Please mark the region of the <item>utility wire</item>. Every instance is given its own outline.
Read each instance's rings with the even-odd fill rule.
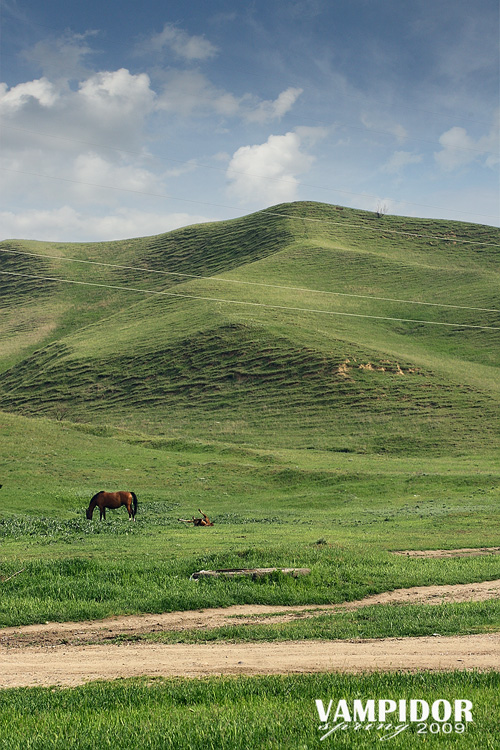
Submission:
[[[194,204],[227,209],[240,212],[241,209],[233,206],[177,197],[172,195],[156,193],[93,183],[63,177],[47,175],[35,172],[31,172],[4,167],[0,167],[1,170],[6,171],[76,184],[131,193],[136,194],[162,198]],[[436,236],[390,229],[370,227],[360,224],[353,224],[344,222],[285,214],[263,209],[260,213],[283,218],[290,218],[305,221],[315,222],[359,228],[376,232],[382,232],[400,235],[445,241],[460,242],[473,245],[482,245],[496,247],[500,247],[500,243],[482,242],[460,239],[454,236],[450,237]]]
[[[40,276],[18,272],[0,271],[3,274],[46,281],[53,281],[78,285],[110,289],[129,292],[136,292],[148,294],[223,303],[297,312],[305,312],[337,316],[361,318],[400,322],[415,323],[429,325],[488,330],[500,330],[500,327],[433,321],[409,319],[392,317],[350,313],[335,311],[329,311],[310,308],[294,307],[238,300],[234,300],[164,291],[143,289],[98,283],[64,279],[53,277]]]
[[[500,247],[500,244],[488,242],[480,242],[473,240],[460,239],[455,236],[448,237],[429,235],[425,234],[392,229],[385,227],[378,228],[361,224],[353,224],[345,222],[311,217],[304,217],[297,215],[284,214],[270,211],[264,208],[261,213],[280,217],[306,221],[336,225],[346,227],[357,228],[380,233],[388,233],[410,237],[437,240],[442,241],[461,242],[462,244],[477,245],[481,245],[495,247]]]
[[[495,309],[431,302],[400,299],[350,293],[313,289],[305,287],[300,287],[226,278],[221,276],[208,276],[140,267],[115,264],[96,261],[35,253],[7,248],[0,248],[0,252],[52,260],[72,262],[122,270],[129,270],[153,274],[184,277],[197,280],[223,282],[244,285],[255,286],[292,291],[296,291],[335,296],[409,304],[488,312],[500,312],[500,309]]]

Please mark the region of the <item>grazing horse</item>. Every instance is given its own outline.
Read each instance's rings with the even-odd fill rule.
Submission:
[[[192,519],[183,519],[179,518],[178,520],[182,522],[189,523],[193,523],[194,526],[213,526],[214,524],[210,520],[206,514],[199,510],[203,517],[204,518],[195,518],[193,515]]]
[[[126,491],[110,492],[100,491],[91,499],[90,504],[86,512],[87,519],[92,519],[93,512],[96,506],[99,507],[101,520],[106,518],[106,508],[115,509],[125,505],[129,515],[129,520],[135,520],[138,502],[135,493]]]

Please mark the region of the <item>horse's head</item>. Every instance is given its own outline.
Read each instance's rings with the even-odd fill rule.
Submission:
[[[86,512],[86,518],[90,520],[92,519],[93,511],[94,510],[89,507]]]

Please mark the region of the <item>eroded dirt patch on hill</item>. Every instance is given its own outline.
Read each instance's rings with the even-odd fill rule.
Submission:
[[[0,646],[6,648],[16,648],[32,646],[71,646],[100,643],[121,636],[132,639],[146,633],[169,631],[177,632],[192,629],[205,630],[233,624],[243,625],[253,623],[266,622],[266,616],[272,616],[273,623],[297,620],[335,611],[350,611],[363,607],[379,604],[406,605],[413,604],[426,604],[437,605],[444,602],[482,601],[500,597],[500,580],[477,583],[406,588],[372,595],[361,600],[328,605],[282,606],[260,605],[235,605],[227,608],[114,617],[96,621],[50,623],[0,629]]]

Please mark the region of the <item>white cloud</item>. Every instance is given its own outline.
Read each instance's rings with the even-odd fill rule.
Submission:
[[[490,167],[496,166],[499,162],[499,112],[497,112],[492,128],[488,134],[477,139],[472,138],[467,132],[465,128],[456,126],[443,133],[439,139],[442,150],[434,153],[435,160],[444,171],[452,171],[475,161],[482,159],[485,166]]]
[[[451,171],[459,167],[474,161],[477,157],[474,140],[468,136],[467,131],[461,127],[453,127],[440,136],[439,141],[442,147],[441,151],[434,154],[437,163],[446,171]]]
[[[271,135],[265,143],[239,148],[233,155],[226,174],[230,182],[229,191],[244,204],[268,202],[275,203],[296,200],[298,184],[297,175],[306,172],[312,165],[315,158],[303,151],[301,137],[297,132],[289,132],[284,135]]]
[[[246,114],[246,119],[251,122],[265,123],[276,119],[279,120],[289,111],[303,92],[303,89],[291,87],[280,93],[276,100],[266,100],[261,102],[253,109]]]
[[[152,235],[170,231],[183,226],[211,221],[207,216],[182,213],[159,213],[121,208],[112,213],[101,216],[86,214],[70,206],[66,205],[60,208],[44,210],[31,210],[20,212],[0,212],[0,221],[2,228],[2,239],[33,239],[49,241],[103,241]]]
[[[239,112],[240,102],[234,96],[212,85],[205,75],[198,71],[173,70],[168,73],[167,78],[157,102],[157,109],[169,113],[188,117],[195,114],[217,114],[225,116],[234,116]]]
[[[172,24],[165,24],[162,32],[152,35],[138,46],[137,51],[142,54],[151,52],[158,53],[163,53],[166,49],[171,51],[178,57],[188,61],[202,61],[215,57],[218,51],[216,46],[215,46],[203,36],[196,35],[191,36],[183,30]]]
[[[280,93],[276,99],[260,101],[249,93],[238,98],[228,92],[213,85],[203,73],[197,70],[188,70],[172,69],[166,73],[162,89],[156,103],[157,110],[184,117],[217,115],[225,118],[238,117],[247,122],[261,124],[282,118],[292,107],[302,92],[302,89],[289,88]]]
[[[145,116],[152,111],[156,93],[151,89],[149,76],[144,73],[133,75],[125,68],[110,72],[106,71],[97,73],[85,80],[80,85],[77,97],[82,109],[96,119],[106,118],[111,119],[114,125],[124,123],[124,118],[137,117],[142,122]]]
[[[405,151],[396,151],[382,168],[382,171],[391,174],[400,174],[408,165],[415,164],[422,162],[422,156],[420,155]]]
[[[53,83],[45,78],[19,84],[9,89],[4,84],[0,89],[0,113],[4,128],[0,164],[5,170],[1,190],[4,207],[14,204],[45,206],[52,200],[60,205],[69,200],[117,203],[117,191],[97,191],[92,187],[77,182],[107,185],[145,192],[165,192],[162,179],[141,164],[141,158],[149,155],[143,145],[146,119],[154,110],[156,95],[146,74],[132,75],[126,68],[115,71],[103,71],[89,76],[73,91],[63,79]],[[67,181],[38,178],[32,173],[61,178]]]
[[[74,141],[73,150],[81,151],[82,146],[75,143],[79,139],[116,148],[136,148],[143,140],[143,131],[145,120],[154,110],[156,97],[147,74],[132,75],[126,68],[115,71],[105,71],[94,74],[81,81],[77,90],[72,90],[63,79],[56,82],[43,78],[19,84],[9,89],[4,83],[0,88],[0,114],[5,125],[20,130],[24,129],[33,131],[29,138],[25,136],[15,139],[11,130],[6,129],[4,149],[26,146],[50,149],[56,147],[67,151],[70,139]],[[51,140],[36,138],[36,132],[51,135]],[[62,139],[56,144],[56,138]]]
[[[126,163],[114,164],[95,153],[90,152],[78,156],[75,160],[73,167],[73,178],[77,184],[72,188],[79,198],[94,202],[96,198],[95,193],[95,186],[102,185],[128,191],[142,193],[161,194],[165,189],[160,178],[149,171]],[[107,191],[100,200],[115,202],[116,196]]]
[[[0,84],[0,113],[5,115],[14,114],[23,108],[35,105],[45,108],[52,108],[59,98],[59,92],[56,87],[47,78],[43,78],[19,84],[9,89],[5,83]]]

